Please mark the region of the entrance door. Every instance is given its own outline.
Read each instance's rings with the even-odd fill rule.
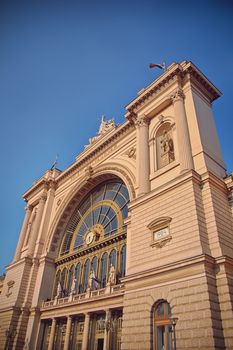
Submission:
[[[104,343],[104,339],[102,338],[101,338],[97,340],[97,350],[103,350]]]

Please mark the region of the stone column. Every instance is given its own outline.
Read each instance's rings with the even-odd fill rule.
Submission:
[[[23,223],[20,234],[19,239],[16,250],[13,262],[15,262],[19,260],[21,252],[23,246],[27,231],[28,224],[32,213],[32,208],[31,206],[27,206],[25,209],[26,211]]]
[[[89,330],[90,318],[90,314],[88,313],[86,313],[85,316],[84,328],[83,335],[82,346],[82,350],[88,350],[88,340]]]
[[[149,150],[149,120],[147,117],[143,116],[139,117],[135,120],[135,124],[137,132],[137,145],[136,156],[137,172],[138,192],[138,196],[144,195],[149,192],[150,188],[150,178],[149,180],[150,173]]]
[[[103,350],[109,350],[109,334],[111,322],[111,313],[109,309],[108,309],[104,312],[106,312],[105,319],[105,324],[104,339],[104,343]]]
[[[40,227],[42,217],[46,200],[47,196],[45,194],[41,196],[39,202],[37,209],[36,217],[33,226],[32,230],[30,234],[28,248],[28,255],[29,255],[33,256],[38,232]]]
[[[64,345],[64,349],[62,350],[69,350],[70,334],[71,334],[72,318],[71,316],[68,316],[67,319],[66,331]]]
[[[170,96],[173,103],[175,115],[177,133],[178,145],[180,165],[180,171],[183,172],[187,171],[193,168],[193,163],[191,147],[187,119],[184,103],[184,95],[181,89],[178,89]]]
[[[50,335],[49,339],[48,350],[53,350],[54,340],[55,336],[56,324],[56,320],[54,317],[52,320],[52,323]]]

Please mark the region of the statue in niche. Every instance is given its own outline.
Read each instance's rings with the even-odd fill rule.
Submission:
[[[88,284],[88,289],[92,289],[92,282],[94,278],[94,272],[95,271],[91,270],[89,275]]]
[[[60,282],[59,281],[57,288],[56,298],[60,298],[62,293],[62,287]]]
[[[108,281],[109,284],[112,285],[116,284],[116,276],[115,269],[114,265],[111,264],[109,272]]]
[[[76,292],[76,286],[77,280],[74,275],[72,282],[71,289],[71,294],[75,294]]]
[[[157,152],[158,168],[161,168],[167,165],[175,160],[174,147],[173,137],[172,132],[171,125],[168,123],[164,123],[160,128],[157,133],[157,138],[156,136],[157,142]]]

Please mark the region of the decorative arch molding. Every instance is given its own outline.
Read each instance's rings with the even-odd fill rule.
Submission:
[[[109,163],[104,165],[98,166],[95,169],[90,166],[86,169],[85,175],[80,179],[78,185],[75,185],[66,196],[61,203],[55,216],[48,234],[48,238],[45,245],[45,249],[44,253],[47,255],[49,254],[51,258],[55,258],[58,254],[58,250],[62,240],[62,232],[64,232],[65,225],[66,225],[73,212],[73,208],[77,206],[82,200],[85,195],[93,188],[102,182],[108,180],[116,178],[120,178],[125,184],[128,189],[129,193],[130,200],[133,200],[136,196],[134,186],[135,188],[135,178],[131,172],[127,169],[121,165],[114,163]]]
[[[157,117],[157,121],[150,133],[149,140],[150,149],[152,160],[152,165],[154,173],[157,173],[158,171],[162,171],[168,167],[168,166],[172,167],[176,165],[178,160],[178,149],[176,129],[175,118],[169,115],[168,116],[160,115]]]
[[[156,124],[154,126],[150,132],[149,138],[150,140],[155,138],[155,136],[158,130],[164,122],[165,123],[170,123],[172,127],[174,125],[175,127],[175,119],[174,117],[169,115],[170,116],[166,116],[160,115],[162,116],[158,116],[158,120]]]
[[[136,198],[135,188],[136,186],[136,179],[134,174],[127,168],[118,163],[114,162],[116,163],[110,163],[102,165],[96,167],[94,174],[96,176],[100,176],[106,174],[112,174],[122,179],[122,180],[128,188],[130,200],[132,200]]]

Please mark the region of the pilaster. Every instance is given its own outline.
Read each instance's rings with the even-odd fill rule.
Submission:
[[[170,96],[174,107],[174,111],[175,115],[177,132],[178,144],[179,155],[180,163],[180,172],[184,172],[193,169],[193,163],[191,147],[189,132],[188,127],[187,118],[184,103],[184,94],[182,90],[178,88],[178,89],[173,92]]]
[[[150,174],[149,149],[149,126],[150,120],[144,115],[136,118],[134,122],[135,124],[137,135],[137,152],[136,150],[137,158],[136,160],[137,170],[138,196],[144,195],[149,192],[150,188],[150,182],[149,178]]]
[[[16,250],[13,262],[15,262],[19,260],[20,258],[21,251],[24,243],[27,231],[28,224],[32,213],[32,207],[28,205],[25,209],[26,212],[25,215],[22,227],[20,234],[19,239]]]

